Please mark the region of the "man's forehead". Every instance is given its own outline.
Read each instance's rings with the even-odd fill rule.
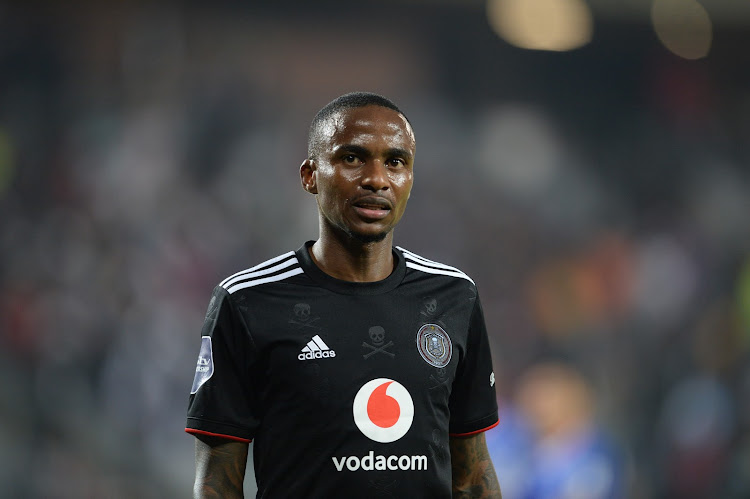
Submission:
[[[370,134],[386,135],[395,138],[401,138],[407,142],[413,147],[415,141],[413,131],[409,123],[403,115],[397,111],[385,107],[372,105],[368,106],[342,109],[334,113],[321,123],[319,127],[319,133],[324,140],[332,140],[343,139],[349,135],[354,135],[363,133]]]

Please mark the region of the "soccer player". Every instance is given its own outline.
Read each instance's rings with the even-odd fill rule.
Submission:
[[[186,431],[196,436],[195,497],[241,497],[249,443],[253,441],[255,473],[259,497],[323,498],[342,497],[500,497],[500,489],[482,432],[498,424],[494,377],[483,313],[475,284],[465,273],[393,245],[393,231],[404,212],[412,188],[415,140],[409,120],[390,100],[372,93],[353,93],[340,96],[318,112],[309,130],[308,157],[300,167],[302,188],[316,197],[319,214],[319,239],[224,279],[214,290],[203,327],[201,348],[189,402]]]

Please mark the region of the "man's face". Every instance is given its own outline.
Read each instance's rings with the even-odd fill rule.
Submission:
[[[334,115],[321,125],[322,138],[315,160],[306,160],[301,169],[302,183],[306,190],[316,194],[323,228],[348,235],[362,242],[382,241],[399,222],[405,209],[412,185],[415,141],[411,128],[403,116],[394,110],[379,106],[371,105],[365,107],[346,109]]]

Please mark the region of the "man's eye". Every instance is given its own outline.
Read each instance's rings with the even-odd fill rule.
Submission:
[[[394,158],[395,159],[390,159],[388,162],[390,166],[395,167],[403,166],[405,165],[404,161],[400,159]]]
[[[353,155],[347,155],[343,157],[344,162],[351,164],[354,164],[358,162],[359,160],[359,158],[357,156]]]

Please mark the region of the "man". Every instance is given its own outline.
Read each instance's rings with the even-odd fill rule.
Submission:
[[[197,436],[195,497],[241,497],[249,442],[253,441],[258,497],[501,497],[483,433],[498,422],[492,367],[482,309],[473,281],[460,271],[393,246],[393,231],[403,214],[412,188],[415,139],[408,119],[391,101],[371,93],[353,93],[337,98],[318,112],[310,128],[307,158],[300,167],[302,187],[316,197],[319,213],[319,240],[227,278],[214,290],[203,329],[201,350],[189,404],[187,431]]]

